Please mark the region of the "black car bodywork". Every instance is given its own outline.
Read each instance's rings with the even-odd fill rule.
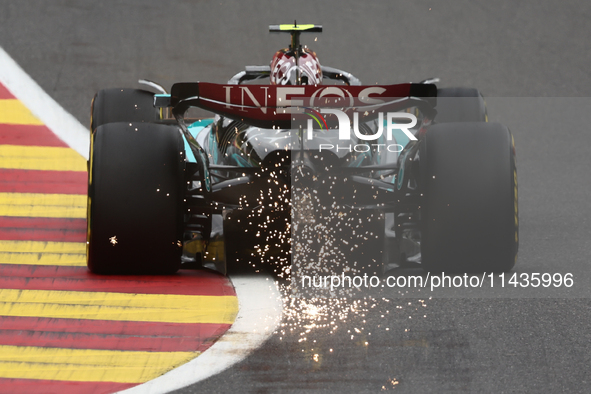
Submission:
[[[512,269],[516,259],[518,240],[517,181],[513,137],[505,126],[489,123],[483,99],[477,89],[439,89],[430,81],[393,85],[364,85],[350,73],[323,66],[323,75],[341,85],[287,86],[245,84],[269,76],[270,67],[255,65],[235,75],[227,84],[179,83],[172,86],[170,93],[150,82],[161,92],[128,91],[123,99],[119,91],[102,91],[94,99],[89,188],[89,268],[100,273],[171,272],[182,265],[211,263],[223,273],[250,262],[285,266],[306,259],[335,268],[379,274],[390,265],[420,263],[428,270],[498,271]],[[131,155],[118,171],[127,173],[125,186],[136,191],[138,176],[166,166],[179,186],[174,195],[176,203],[149,201],[129,221],[146,223],[135,228],[118,228],[118,218],[102,223],[96,218],[116,207],[123,216],[133,201],[116,203],[106,195],[99,198],[97,182],[105,165],[97,159],[107,155],[112,160]],[[151,135],[177,134],[170,144],[182,143],[176,149],[182,159],[162,158],[161,163],[149,163],[144,154],[115,148],[144,138],[143,131]],[[175,212],[176,220],[155,225],[145,215],[157,216],[165,209]],[[194,106],[217,114],[212,119],[191,119],[187,115]],[[166,226],[172,235],[159,247],[155,238]],[[114,251],[126,237],[131,248],[118,258]],[[346,249],[339,259],[313,258],[309,255],[332,255]],[[136,252],[147,238],[154,239],[146,252]],[[110,178],[122,177],[115,168],[110,170]],[[352,126],[346,134],[344,119]],[[106,102],[118,102],[112,110]],[[128,265],[130,258],[141,262]],[[102,264],[105,259],[119,263]]]

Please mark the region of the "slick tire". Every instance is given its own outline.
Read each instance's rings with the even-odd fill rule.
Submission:
[[[96,130],[99,126],[110,123],[123,122],[154,122],[160,119],[160,109],[153,107],[154,94],[147,91],[136,89],[124,89],[116,88],[110,89],[100,90],[93,99],[91,107],[91,131]]]
[[[449,123],[436,125],[428,128],[420,149],[421,191],[424,197],[421,206],[421,252],[423,268],[430,271],[503,272],[512,269],[515,263],[518,249],[518,226],[517,177],[513,139],[509,130],[503,125],[494,123]]]
[[[101,274],[164,274],[176,272],[181,264],[183,220],[183,184],[184,158],[183,141],[176,127],[143,123],[126,123],[108,123],[98,127],[92,136],[90,160],[87,219],[88,223],[87,244],[87,261],[90,271]]]
[[[437,114],[434,120],[438,123],[467,122],[488,122],[486,106],[482,95],[476,88],[442,88],[438,90],[436,110]]]

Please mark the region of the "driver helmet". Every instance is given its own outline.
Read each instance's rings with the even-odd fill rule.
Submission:
[[[278,85],[319,85],[322,81],[322,70],[318,58],[314,52],[304,47],[300,55],[296,65],[296,57],[294,52],[289,49],[283,49],[275,53],[271,63],[270,83]],[[300,81],[297,80],[297,71],[299,69]]]

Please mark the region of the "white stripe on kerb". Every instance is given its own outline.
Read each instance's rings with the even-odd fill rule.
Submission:
[[[22,69],[0,46],[0,82],[57,136],[69,146],[88,160],[89,153],[90,133],[79,121],[66,111],[52,98],[27,74]]]

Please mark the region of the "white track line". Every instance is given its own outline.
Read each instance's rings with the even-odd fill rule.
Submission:
[[[237,293],[239,304],[239,311],[234,324],[216,343],[196,358],[185,364],[153,380],[120,392],[127,394],[144,394],[165,393],[185,387],[198,382],[219,373],[244,359],[254,350],[262,345],[272,334],[281,322],[283,305],[281,296],[276,284],[269,276],[233,276],[231,279]]]
[[[88,160],[89,152],[90,134],[88,129],[84,127],[81,123],[65,110],[38,85],[0,46],[0,82],[56,135],[68,145]]]

